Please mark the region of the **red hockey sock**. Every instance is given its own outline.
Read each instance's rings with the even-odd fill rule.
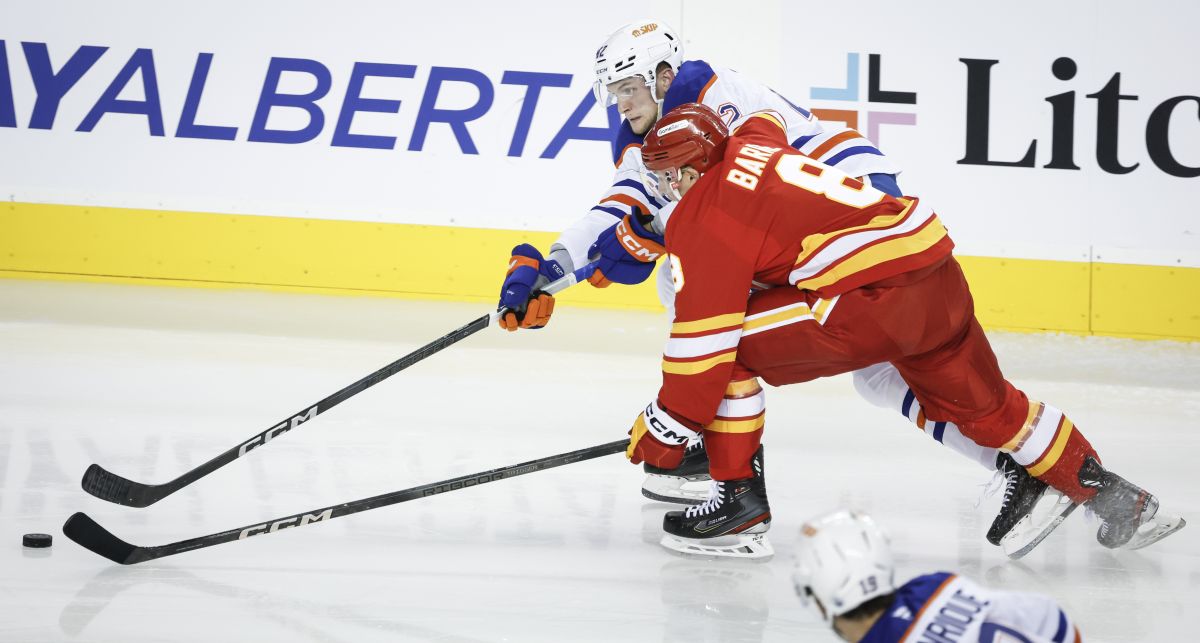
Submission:
[[[1090,455],[1099,461],[1099,457],[1083,434],[1064,416],[1051,447],[1041,458],[1027,467],[1029,473],[1062,492],[1077,503],[1084,503],[1095,495],[1097,489],[1084,487],[1079,482],[1078,474],[1085,458]]]
[[[748,433],[724,433],[706,429],[704,433],[705,447],[709,460],[710,475],[715,480],[723,481],[745,479],[753,476],[751,461],[761,441],[762,428]]]

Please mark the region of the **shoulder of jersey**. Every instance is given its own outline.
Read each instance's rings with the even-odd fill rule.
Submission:
[[[781,115],[773,110],[762,110],[743,117],[732,124],[730,134],[731,138],[756,136],[760,137],[764,136],[774,138],[783,137],[785,144],[786,140],[787,127]]]
[[[689,60],[682,64],[664,99],[662,109],[664,115],[681,104],[700,102],[705,91],[716,78],[716,73],[708,63],[702,60]]]
[[[898,641],[913,623],[922,608],[938,590],[953,574],[940,572],[914,578],[897,588],[894,601],[885,614],[875,624],[864,639],[862,643],[877,643]]]

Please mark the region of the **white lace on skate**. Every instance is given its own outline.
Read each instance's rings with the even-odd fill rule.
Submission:
[[[711,538],[695,539],[681,537],[666,533],[660,540],[661,545],[671,550],[685,554],[706,557],[722,557],[756,559],[766,559],[774,556],[774,550],[766,536],[769,523],[759,523],[744,532]],[[685,518],[692,518],[716,512],[724,503],[724,482],[715,480],[710,483],[708,499],[701,504],[689,507],[684,512]]]
[[[979,508],[984,500],[994,496],[1001,488],[1005,489],[1001,507],[1006,506],[1013,492],[1013,485],[1007,483],[1013,474],[1005,472],[1000,469],[995,469],[992,477],[988,482],[977,485],[982,488],[978,497],[974,505],[975,510]]]
[[[724,504],[724,481],[711,480],[710,485],[709,494],[707,500],[701,504],[688,507],[685,511],[685,517],[690,518],[706,515],[714,512]]]

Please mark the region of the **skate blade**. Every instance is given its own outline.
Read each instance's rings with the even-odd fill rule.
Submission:
[[[1078,505],[1063,495],[1052,496],[1048,494],[1035,504],[1033,511],[1014,526],[1000,541],[1001,550],[1011,559],[1020,559],[1033,550],[1071,514]],[[1045,502],[1049,497],[1049,503]]]
[[[1186,522],[1182,517],[1158,513],[1149,521],[1140,526],[1128,543],[1122,548],[1134,550],[1142,548],[1152,544],[1181,529],[1186,526]]]
[[[710,488],[708,476],[695,480],[673,476],[648,474],[642,486],[642,495],[650,499],[658,501],[677,504],[694,505],[703,503],[708,499]]]
[[[707,558],[734,558],[758,560],[764,560],[774,556],[774,550],[764,531],[757,533],[744,533],[705,539],[691,539],[665,534],[660,541],[660,545],[670,550],[684,554],[690,557]]]

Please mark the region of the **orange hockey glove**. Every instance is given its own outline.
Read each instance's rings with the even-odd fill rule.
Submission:
[[[538,291],[542,286],[564,276],[564,271],[557,261],[545,259],[537,249],[527,243],[514,247],[502,288],[498,307],[503,313],[497,319],[498,325],[508,331],[515,331],[519,328],[527,329],[545,327],[554,311],[554,296]]]
[[[511,332],[521,328],[541,328],[547,324],[554,310],[555,300],[553,296],[545,293],[539,293],[527,301],[524,313],[519,319],[516,312],[509,310],[499,317],[497,321],[500,327]]]
[[[699,433],[687,427],[671,416],[658,405],[657,401],[652,401],[636,419],[630,431],[630,444],[626,452],[627,458],[634,464],[645,462],[660,468],[671,469],[678,467],[683,457],[689,439],[699,439]]]

